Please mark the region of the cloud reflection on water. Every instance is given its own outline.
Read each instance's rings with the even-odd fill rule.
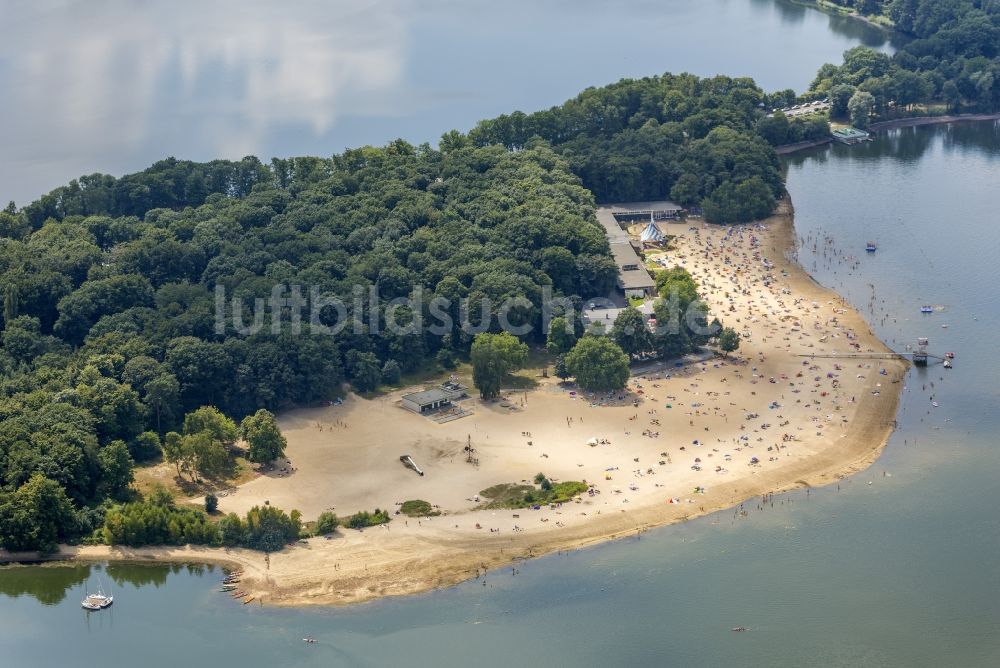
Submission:
[[[308,129],[315,137],[326,133],[343,113],[392,114],[389,91],[400,85],[408,37],[397,0],[361,0],[349,4],[309,0],[297,3],[293,11],[281,3],[218,0],[210,3],[188,0],[160,3],[127,0],[87,1],[49,0],[42,2],[0,1],[0,83],[8,102],[0,134],[7,169],[23,174],[2,188],[21,192],[18,181],[37,182],[34,174],[69,152],[86,162],[67,165],[70,176],[100,170],[120,171],[121,153],[141,156],[134,169],[145,165],[150,152],[163,156],[187,149],[193,158],[236,157],[260,150],[270,132]],[[61,173],[44,180],[56,186],[67,174]]]
[[[299,0],[284,3],[263,0],[0,0],[0,207],[13,197],[20,205],[77,176],[98,171],[118,175],[143,168],[166,156],[191,159],[324,155],[367,143],[382,144],[399,136],[415,143],[434,141],[450,128],[469,129],[478,120],[516,109],[531,111],[560,103],[587,86],[668,71],[755,77],[764,88],[806,87],[821,62],[838,60],[843,50],[860,42],[883,46],[885,35],[866,24],[791,5],[791,0],[563,0]]]

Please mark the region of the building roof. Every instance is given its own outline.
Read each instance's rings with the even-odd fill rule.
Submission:
[[[609,244],[615,263],[619,268],[629,265],[637,265],[641,266],[641,260],[630,242],[627,241],[623,242],[612,242]]]
[[[403,395],[402,399],[410,401],[419,405],[428,405],[437,402],[451,400],[454,395],[447,391],[437,388],[427,390]]]
[[[614,213],[622,214],[627,213],[637,213],[655,211],[675,212],[680,211],[682,207],[670,201],[642,201],[638,202],[613,203],[606,206]]]
[[[609,245],[619,272],[619,283],[623,289],[641,289],[655,287],[655,282],[643,265],[631,244],[627,242],[614,242]],[[623,270],[624,266],[634,266],[637,268],[630,270]]]
[[[614,216],[611,209],[606,207],[602,207],[597,210],[596,215],[598,221],[604,228],[610,243],[623,242],[628,242],[629,236],[627,232],[623,230]]]

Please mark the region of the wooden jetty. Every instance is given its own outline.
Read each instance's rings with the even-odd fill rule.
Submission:
[[[916,366],[927,366],[930,359],[944,362],[946,358],[942,356],[932,354],[925,351],[916,351],[912,352],[891,352],[879,353],[875,352],[867,353],[806,353],[798,354],[797,357],[812,358],[839,359],[903,359],[911,362]]]

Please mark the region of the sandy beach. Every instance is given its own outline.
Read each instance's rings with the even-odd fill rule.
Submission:
[[[729,228],[688,221],[668,225],[674,239],[665,262],[686,267],[700,283],[713,313],[745,336],[739,351],[726,360],[652,365],[633,375],[626,392],[610,397],[589,397],[544,378],[535,390],[511,392],[502,403],[483,404],[476,397],[465,402],[471,416],[441,424],[402,409],[399,392],[368,401],[351,395],[342,405],[296,410],[279,417],[288,442],[286,471],[260,476],[220,499],[220,511],[241,513],[265,501],[284,509],[298,508],[308,520],[329,509],[341,517],[380,506],[394,512],[405,499],[426,499],[443,514],[430,518],[395,517],[391,524],[359,531],[342,528],[330,538],[313,538],[269,556],[245,550],[198,548],[123,549],[100,546],[67,548],[61,558],[193,561],[231,564],[244,570],[243,585],[266,605],[345,604],[448,586],[518,560],[622,537],[737,505],[744,500],[797,487],[827,484],[873,463],[890,435],[907,364],[897,359],[834,359],[823,355],[888,351],[860,316],[836,294],[818,285],[790,258],[794,243],[791,205],[786,200],[777,213],[760,225]],[[530,481],[539,471],[555,481],[585,480],[594,491],[560,507],[516,510],[483,509],[479,491],[499,483]],[[410,454],[426,474],[422,477],[399,464],[399,455]],[[478,464],[466,462],[465,445],[473,446]]]

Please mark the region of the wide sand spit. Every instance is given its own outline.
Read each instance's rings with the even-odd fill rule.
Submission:
[[[346,604],[443,588],[528,558],[634,535],[647,529],[701,516],[768,493],[828,484],[868,466],[877,458],[891,433],[907,363],[897,359],[834,359],[820,355],[889,351],[859,314],[835,293],[820,286],[794,261],[793,209],[787,200],[762,224],[730,228],[689,221],[668,224],[668,233],[675,236],[665,266],[682,265],[694,275],[714,314],[744,335],[740,350],[729,359],[651,365],[635,371],[626,392],[596,398],[544,378],[536,390],[506,392],[504,401],[485,404],[474,398],[464,401],[473,415],[441,424],[399,407],[400,392],[370,400],[351,396],[341,405],[295,410],[280,416],[290,463],[245,484],[220,499],[220,511],[241,513],[263,502],[288,510],[298,508],[307,520],[330,508],[341,517],[380,506],[394,512],[402,501],[423,498],[443,513],[430,519],[395,516],[390,524],[358,531],[342,528],[331,536],[304,540],[269,556],[249,550],[199,547],[134,549],[100,546],[64,548],[57,558],[210,562],[242,569],[241,587],[265,605]],[[540,471],[554,481],[583,480],[594,488],[571,503],[536,510],[484,509],[478,492],[498,483],[529,481]],[[422,477],[399,463],[399,455],[410,454],[425,473]],[[478,464],[469,463],[465,447],[471,443]]]

